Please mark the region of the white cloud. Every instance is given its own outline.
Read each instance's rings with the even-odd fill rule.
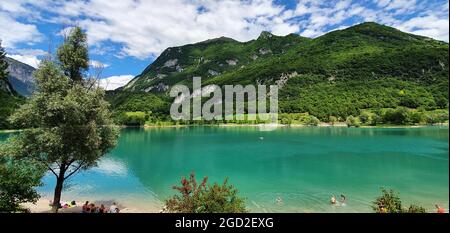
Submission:
[[[94,67],[101,67],[106,68],[110,66],[109,64],[106,64],[96,60],[91,60],[93,59],[89,60],[89,66]]]
[[[165,48],[187,44],[218,37],[225,36],[244,41],[256,38],[262,30],[266,30],[278,35],[284,35],[297,32],[304,36],[316,37],[345,25],[349,26],[366,21],[374,21],[414,33],[448,41],[448,1],[432,2],[425,0],[368,0],[364,1],[350,0],[298,0],[295,9],[288,9],[271,1],[265,0],[242,1],[236,0],[211,1],[205,0],[148,0],[144,1],[126,0],[115,1],[107,0],[65,1],[35,0],[1,0],[0,5],[0,24],[14,26],[0,29],[0,37],[4,39],[7,47],[24,42],[37,42],[41,36],[33,24],[28,23],[34,20],[68,26],[79,25],[87,31],[89,43],[93,52],[100,55],[109,54],[119,57],[130,56],[143,59],[159,55]],[[20,22],[20,17],[32,20]],[[49,12],[52,14],[44,14],[40,12]]]
[[[0,38],[2,41],[2,46],[9,48],[14,48],[20,43],[25,43],[31,45],[42,40],[43,36],[38,30],[36,26],[32,24],[27,24],[19,22],[14,19],[4,12],[0,11]]]
[[[107,78],[100,79],[99,82],[99,86],[105,89],[106,90],[112,90],[116,89],[125,85],[135,77],[132,75],[120,75],[118,76],[111,76]]]
[[[264,0],[244,1],[229,0],[223,1],[214,1],[194,0],[190,1],[174,0],[130,1],[92,0],[88,1],[72,1],[53,3],[49,2],[48,6],[42,9],[50,11],[57,16],[45,20],[67,24],[69,20],[86,29],[90,45],[94,47],[101,47],[104,42],[114,42],[121,45],[121,50],[115,55],[131,56],[143,59],[157,55],[168,47],[187,44],[222,36],[231,37],[238,40],[245,41],[256,38],[262,30],[272,31],[276,34],[283,35],[298,31],[298,25],[278,19],[285,10],[282,6],[276,5],[269,1]]]

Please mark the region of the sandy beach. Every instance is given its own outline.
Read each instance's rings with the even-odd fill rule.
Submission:
[[[129,204],[125,205],[118,202],[118,206],[120,210],[120,213],[159,213],[161,210],[161,208],[145,206],[133,206]],[[50,201],[49,199],[41,198],[35,204],[31,203],[27,203],[23,204],[23,207],[27,208],[33,213],[51,213],[51,208],[49,205]],[[62,208],[57,212],[62,213],[81,213],[82,207],[84,201],[80,200],[80,201],[75,200],[77,204],[75,207],[67,208]],[[113,201],[92,201],[96,206],[100,206],[102,203],[108,209],[112,202]]]

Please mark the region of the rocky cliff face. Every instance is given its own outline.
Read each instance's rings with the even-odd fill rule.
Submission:
[[[9,65],[8,69],[9,75],[8,79],[10,83],[12,88],[19,94],[23,96],[30,96],[35,89],[35,83],[32,74],[35,70],[35,68],[11,58],[6,58]]]

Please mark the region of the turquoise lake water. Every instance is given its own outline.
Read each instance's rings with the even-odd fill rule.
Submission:
[[[279,128],[274,131],[262,131],[257,127],[189,127],[187,128],[157,128],[151,129],[129,128],[122,130],[118,146],[99,162],[99,166],[79,174],[70,179],[64,190],[63,199],[90,200],[116,200],[126,205],[153,208],[160,208],[164,199],[176,192],[171,187],[179,182],[181,176],[186,176],[193,171],[199,179],[204,176],[208,176],[210,181],[222,182],[225,177],[239,189],[241,196],[245,197],[248,208],[254,212],[371,212],[371,201],[380,194],[380,187],[392,188],[399,192],[403,202],[407,205],[413,203],[421,205],[432,211],[436,203],[448,209],[449,203],[449,127],[401,128],[359,128],[317,127]],[[43,178],[45,185],[38,189],[43,196],[51,196],[54,185],[54,179],[50,174]],[[330,206],[329,201],[331,195],[335,195],[339,198],[340,193],[346,195],[348,200],[345,206]],[[275,201],[278,197],[282,199],[282,204]]]

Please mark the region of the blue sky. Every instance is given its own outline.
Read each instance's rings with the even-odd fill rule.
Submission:
[[[449,42],[449,0],[274,0],[224,0],[220,1],[204,0],[96,0],[70,1],[34,0],[0,0],[0,38],[9,56],[36,67],[41,59],[49,50],[54,52],[62,40],[62,35],[75,25],[80,26],[87,32],[92,67],[101,64],[105,67],[102,74],[106,88],[112,89],[128,82],[133,76],[137,75],[167,47],[184,45],[222,36],[227,36],[243,42],[256,38],[263,30],[279,35],[294,33],[313,38],[333,30],[345,28],[366,21],[376,22],[395,27],[401,30]]]

